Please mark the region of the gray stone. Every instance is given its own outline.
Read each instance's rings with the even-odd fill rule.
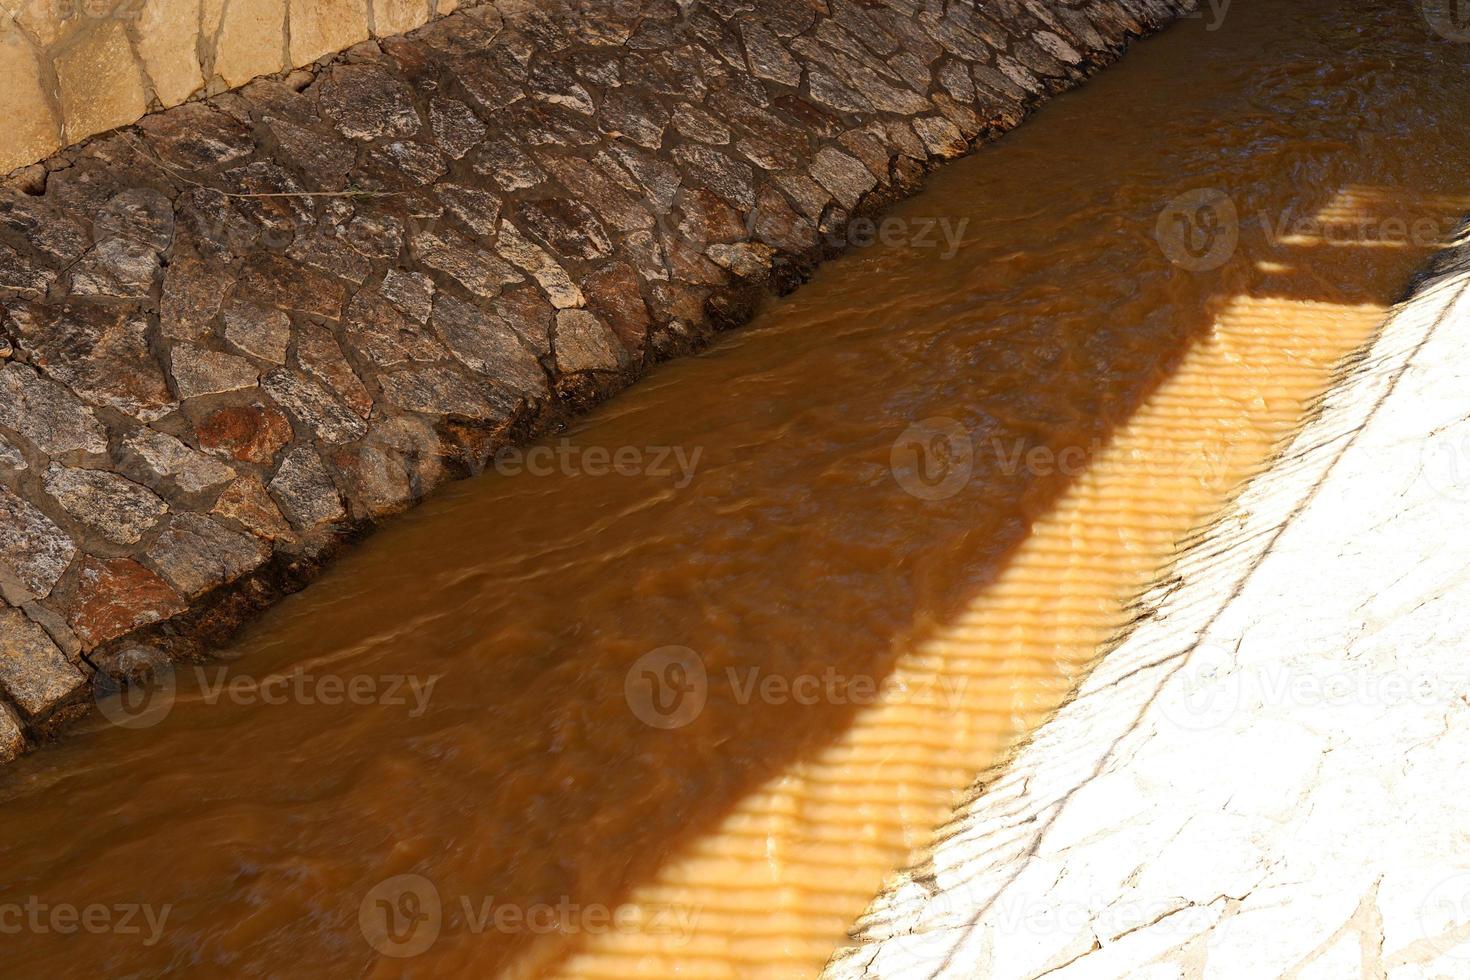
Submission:
[[[290,320],[286,314],[278,310],[265,310],[247,303],[239,303],[227,309],[224,316],[226,339],[238,349],[254,357],[279,365],[284,364],[290,339]]]
[[[448,158],[436,148],[415,141],[399,140],[372,148],[358,172],[364,187],[399,189],[424,186],[443,176],[448,171]]]
[[[590,209],[576,201],[560,198],[553,198],[520,204],[518,215],[521,225],[529,234],[533,235],[556,256],[572,258],[593,259],[605,257],[611,254],[612,244],[605,230]]]
[[[168,510],[167,504],[148,489],[110,471],[73,468],[53,463],[48,469],[44,481],[45,490],[73,517],[115,544],[135,544]]]
[[[736,243],[732,244],[713,244],[706,249],[706,254],[719,265],[739,276],[750,278],[760,277],[769,271],[775,250],[767,245],[756,243]]]
[[[421,125],[411,92],[405,84],[382,66],[362,64],[335,65],[317,85],[319,103],[323,112],[346,137],[365,141],[386,137],[406,137],[416,135]]]
[[[305,324],[298,332],[297,358],[303,371],[321,383],[357,414],[365,419],[371,413],[372,399],[346,358],[331,331],[318,323]]]
[[[947,159],[961,155],[967,151],[968,144],[960,130],[945,117],[923,117],[913,120],[913,126],[930,154]]]
[[[157,253],[166,252],[172,243],[175,231],[175,220],[172,201],[168,196],[151,188],[139,187],[125,190],[112,197],[93,219],[93,239],[100,243],[115,237],[138,243]]]
[[[827,147],[819,151],[811,167],[811,175],[849,211],[856,207],[865,193],[877,186],[877,180],[870,171],[852,156],[832,147]]]
[[[28,464],[21,450],[4,437],[0,435],[0,466],[6,467],[16,471],[28,469]]]
[[[44,715],[79,689],[85,682],[85,676],[71,664],[42,628],[29,620],[19,609],[0,609],[0,689],[31,719]],[[0,727],[7,727],[8,717],[0,720]],[[4,732],[0,730],[0,738],[6,738]]]
[[[208,517],[191,513],[179,513],[174,516],[170,525],[147,550],[146,557],[164,579],[186,598],[191,598],[230,582],[258,568],[268,557],[268,550],[255,539],[230,530]]]
[[[422,274],[391,269],[385,275],[377,291],[401,312],[421,324],[426,323],[431,313],[435,290],[432,279]]]
[[[135,458],[144,474],[156,485],[170,479],[181,490],[187,493],[204,492],[228,482],[234,478],[235,470],[205,454],[188,446],[173,436],[147,427],[140,427],[125,438],[122,445],[124,452]]]
[[[362,437],[367,431],[362,419],[321,385],[286,369],[277,369],[267,374],[260,386],[294,417],[324,441],[333,444],[342,444]]]
[[[424,264],[448,275],[472,292],[486,298],[492,298],[497,295],[503,285],[522,281],[523,277],[506,263],[459,235],[446,229],[442,235],[424,232],[413,237],[412,243],[415,254]]]
[[[516,407],[516,398],[469,378],[462,370],[440,365],[414,365],[380,376],[379,382],[387,399],[393,404],[405,410],[429,414],[459,416],[475,420],[504,421],[511,417]]]
[[[92,410],[60,385],[41,377],[29,366],[11,362],[0,368],[0,424],[20,434],[48,455],[59,455],[74,451],[100,455],[107,451],[107,434]]]
[[[475,172],[492,178],[504,191],[509,192],[533,187],[545,180],[545,174],[532,159],[511,143],[498,141],[487,142],[477,151],[472,163]]]
[[[341,228],[334,228],[298,237],[287,250],[287,256],[334,276],[359,285],[372,273],[372,261],[356,248],[353,241],[346,236]]]
[[[269,490],[284,515],[297,529],[308,530],[319,525],[339,520],[346,516],[337,490],[325,465],[315,450],[308,446],[298,446],[287,454],[274,478],[270,481]]]
[[[645,191],[657,214],[665,214],[671,206],[682,182],[680,172],[671,164],[626,144],[613,145],[610,152]]]
[[[344,293],[342,285],[333,277],[300,265],[273,253],[259,253],[249,257],[242,270],[236,296],[254,305],[336,319],[340,316]]]
[[[335,134],[301,126],[283,119],[266,116],[264,122],[280,146],[283,154],[303,173],[314,186],[329,190],[336,190],[346,186],[347,176],[355,163],[357,147]]]
[[[437,187],[435,192],[444,203],[448,211],[461,221],[482,239],[492,238],[495,234],[501,210],[501,200],[493,194],[478,189],[449,184]]]
[[[501,256],[530,274],[548,294],[554,306],[558,308],[581,307],[585,302],[583,295],[567,273],[546,251],[524,238],[511,222],[502,220],[496,247]]]
[[[73,303],[55,306],[23,306],[10,309],[11,323],[16,327],[20,344],[49,377],[67,386],[75,394],[94,404],[111,407],[146,422],[160,418],[176,408],[163,371],[149,346],[146,316],[96,303]]]
[[[171,350],[172,374],[180,400],[211,394],[245,389],[255,387],[259,374],[258,369],[244,358],[199,347],[185,343],[178,343]]]
[[[373,290],[364,290],[356,295],[347,309],[352,328],[347,334],[347,344],[380,367],[392,367],[415,361],[436,361],[445,359],[450,355],[426,325],[430,310],[424,310],[424,321],[408,317],[395,305]],[[426,296],[426,300],[432,310],[432,302]]]
[[[192,249],[177,247],[164,274],[160,314],[160,331],[167,337],[190,340],[197,339],[208,329],[218,312],[231,280],[226,269],[203,259]]]
[[[649,97],[628,89],[619,89],[609,93],[597,115],[599,129],[610,137],[623,137],[643,147],[656,150],[662,145],[664,131],[669,123],[669,113],[661,104]]]
[[[586,310],[562,310],[557,314],[554,343],[557,370],[568,374],[586,371],[613,371],[626,363],[627,355],[614,334],[598,317]]]
[[[128,299],[143,299],[149,296],[161,268],[159,254],[147,245],[118,236],[99,241],[76,265],[71,274],[71,292],[76,295],[97,295]]]
[[[743,38],[750,69],[755,76],[793,87],[799,85],[802,75],[800,64],[780,43],[777,37],[759,20],[753,17],[740,20],[739,29]]]
[[[0,487],[0,591],[11,603],[44,598],[49,594],[76,554],[76,546],[68,534],[38,509],[7,489]]]
[[[738,209],[748,209],[754,205],[753,172],[749,164],[736,160],[717,150],[701,146],[682,146],[674,149],[674,156],[684,167],[689,175]]]
[[[527,349],[510,325],[500,316],[488,314],[477,307],[459,301],[446,293],[436,297],[433,320],[434,327],[457,358],[468,367],[480,374],[486,375],[513,392],[530,397],[546,396],[549,391],[546,376],[534,353]]]
[[[225,164],[249,155],[255,147],[249,130],[234,119],[204,103],[188,103],[162,113],[145,116],[138,124],[149,144],[165,161],[189,171]]]
[[[486,128],[470,108],[457,100],[436,97],[429,102],[430,125],[439,146],[455,159],[461,159],[486,136]]]
[[[58,275],[53,271],[33,264],[14,249],[0,242],[0,298],[18,298],[38,300],[44,297]]]

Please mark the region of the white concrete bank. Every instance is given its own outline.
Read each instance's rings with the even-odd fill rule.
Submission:
[[[1462,242],[1388,322],[1363,359],[1351,366],[1273,468],[1247,486],[1231,511],[1191,544],[1169,576],[1142,597],[1137,624],[1007,768],[960,810],[928,864],[903,876],[873,904],[855,941],[828,965],[828,980],[920,978],[1255,978],[1470,978],[1470,529],[1470,249]]]

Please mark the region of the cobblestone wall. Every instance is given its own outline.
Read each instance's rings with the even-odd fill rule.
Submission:
[[[915,190],[926,169],[1014,126],[1039,100],[1068,87],[1179,12],[1174,0],[950,0],[703,0],[629,3],[501,3],[459,11],[407,36],[357,45],[327,66],[170,109],[49,160],[0,194],[0,686],[0,757],[13,756],[87,708],[95,677],[128,669],[138,648],[173,658],[197,656],[254,611],[305,582],[338,543],[454,476],[478,472],[498,448],[544,431],[626,384],[654,361],[698,347],[713,330],[740,323],[761,291],[790,289],[828,252],[851,217]]]

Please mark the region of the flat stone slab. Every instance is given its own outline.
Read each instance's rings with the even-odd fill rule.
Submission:
[[[657,0],[505,2],[458,11],[407,35],[360,44],[312,68],[165,111],[61,153],[0,195],[0,596],[47,630],[74,670],[106,667],[127,644],[146,640],[172,656],[196,655],[230,625],[305,581],[339,542],[417,500],[445,478],[479,472],[501,447],[533,437],[616,392],[656,361],[700,347],[718,329],[742,323],[763,291],[791,289],[841,245],[848,219],[915,191],[927,170],[1012,127],[1046,96],[1066,89],[1189,6],[1181,0],[963,3],[910,0]],[[18,713],[0,706],[0,743],[16,719],[40,733],[35,698],[20,704]]]
[[[1442,257],[1278,459],[1182,557],[1165,582],[1142,598],[1134,631],[1088,676],[1076,696],[958,813],[928,862],[902,875],[870,908],[855,939],[823,974],[832,980],[923,977],[1090,978],[1384,977],[1405,980],[1470,976],[1470,848],[1460,776],[1470,764],[1470,672],[1464,640],[1470,607],[1470,538],[1459,532],[1470,515],[1470,423],[1465,408],[1470,317],[1470,243],[1463,242]]]

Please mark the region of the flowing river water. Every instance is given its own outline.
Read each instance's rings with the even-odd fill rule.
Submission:
[[[323,579],[252,624],[214,665],[181,668],[141,718],[110,710],[0,774],[0,971],[17,976],[208,970],[234,975],[814,976],[887,875],[915,857],[969,785],[1053,709],[1128,617],[1128,602],[1301,418],[1343,357],[1365,342],[1413,271],[1470,208],[1470,45],[1442,36],[1401,0],[1241,0],[1174,27],[1000,141],[939,172],[923,194],[891,210],[879,242],[855,249],[701,356],[669,364],[532,453],[442,492],[341,558]]]

